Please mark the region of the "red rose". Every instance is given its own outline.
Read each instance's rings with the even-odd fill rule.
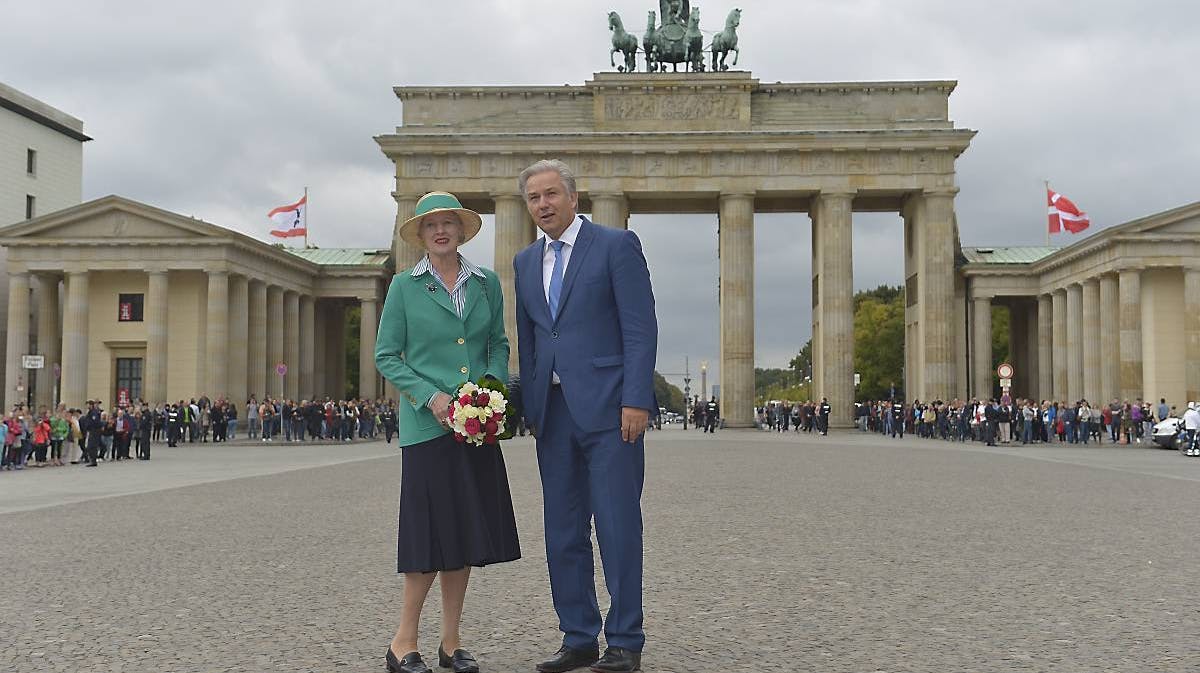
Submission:
[[[484,424],[483,428],[485,433],[491,435],[496,434],[498,427],[497,421],[490,419]]]
[[[475,418],[466,419],[465,425],[465,429],[469,435],[475,435],[479,433],[481,429],[481,425],[479,419]]]
[[[464,407],[469,406],[473,403],[470,395],[463,394],[458,400],[460,405]]]
[[[497,412],[490,418],[498,423],[504,420],[504,412]]]
[[[497,439],[496,435],[492,434],[487,434],[484,439],[484,443],[489,445],[496,444],[498,440]]]
[[[490,395],[486,392],[480,391],[476,396],[475,405],[481,407],[486,407],[490,402]]]
[[[461,434],[456,432],[454,435],[455,440],[459,443],[464,443],[466,438],[465,436]]]

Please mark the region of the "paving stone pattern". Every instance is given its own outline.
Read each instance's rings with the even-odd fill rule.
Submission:
[[[709,435],[673,430],[653,434],[648,445],[645,520],[646,671],[990,672],[995,671],[1195,671],[1200,669],[1200,564],[1200,461],[1148,448],[988,450],[912,440],[893,441],[852,433],[823,438],[748,432]],[[229,452],[227,480],[0,514],[0,671],[172,672],[383,671],[383,654],[397,624],[401,579],[394,573],[399,457],[370,458],[377,444],[332,449],[363,460],[291,470],[287,447],[277,447],[281,473],[261,474],[261,447],[255,448],[254,476],[239,478],[239,452]],[[540,493],[532,442],[511,441],[505,449],[525,558],[474,572],[462,635],[486,671],[530,671],[560,643],[544,563]],[[440,598],[435,587],[427,605],[421,644],[427,659],[436,662]],[[122,470],[144,469],[148,485],[179,456],[145,464],[103,466],[93,471],[100,490]],[[27,475],[2,474],[0,493]]]

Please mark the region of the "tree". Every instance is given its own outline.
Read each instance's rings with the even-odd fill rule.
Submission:
[[[676,386],[668,382],[662,375],[655,371],[653,377],[654,392],[660,406],[665,408],[669,411],[680,413],[684,413],[685,405],[683,392]]]
[[[807,376],[811,376],[812,354],[812,339],[810,338],[804,345],[797,356],[794,357],[789,363],[789,368],[802,379]]]
[[[855,370],[860,376],[860,382],[856,390],[856,400],[884,399],[888,397],[892,384],[900,381],[904,360],[904,301],[902,293],[897,292],[887,301],[881,301],[877,295],[871,294],[858,299],[854,319],[855,357]]]

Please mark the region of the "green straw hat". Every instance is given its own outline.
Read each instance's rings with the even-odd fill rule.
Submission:
[[[402,239],[410,244],[420,248],[425,247],[419,236],[419,225],[424,216],[440,212],[457,212],[464,229],[464,243],[470,240],[480,231],[482,224],[480,215],[472,210],[464,208],[458,199],[452,194],[445,192],[430,192],[421,198],[416,205],[414,216],[409,219],[401,226],[399,234]]]

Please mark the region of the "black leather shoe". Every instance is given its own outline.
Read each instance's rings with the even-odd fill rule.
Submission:
[[[599,658],[599,652],[598,647],[586,649],[573,649],[564,645],[552,658],[537,665],[537,670],[541,673],[563,673],[575,669],[590,666],[596,663]]]
[[[592,665],[590,670],[598,673],[626,673],[640,670],[641,653],[618,647],[607,647],[604,656]]]
[[[388,673],[432,673],[431,669],[425,664],[419,653],[415,651],[408,653],[398,660],[389,646],[385,659]]]
[[[446,654],[442,646],[439,644],[439,665],[443,668],[450,668],[455,673],[479,673],[479,667],[475,659],[469,652],[464,649],[455,649],[452,656]]]

